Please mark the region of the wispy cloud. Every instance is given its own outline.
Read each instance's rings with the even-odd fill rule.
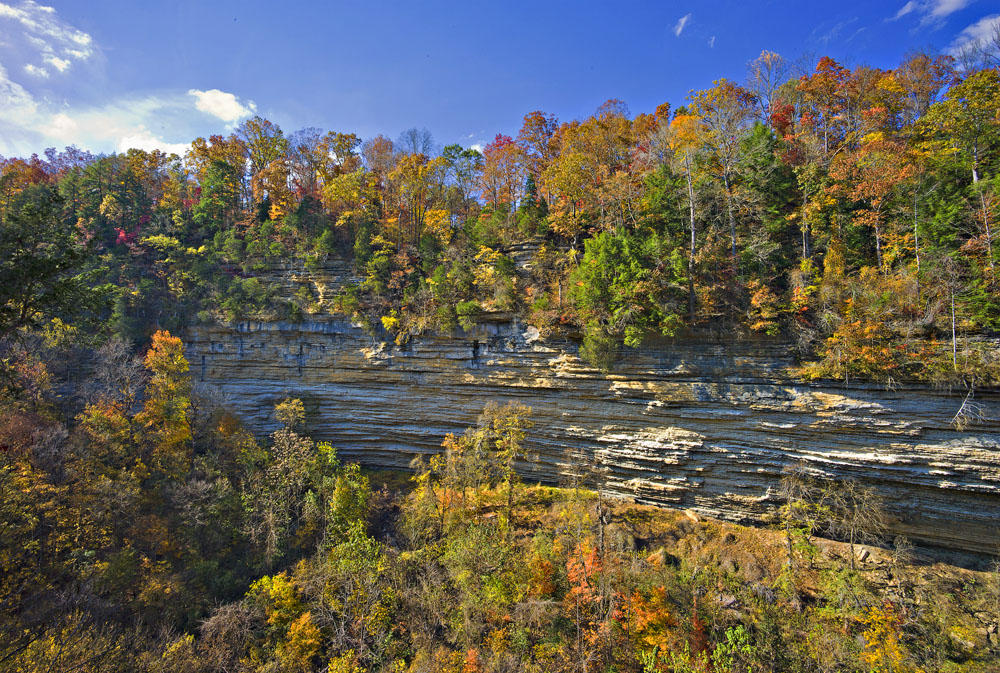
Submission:
[[[87,61],[94,53],[94,46],[92,36],[68,24],[59,18],[54,8],[38,4],[32,0],[27,0],[16,6],[0,2],[0,25],[5,27],[4,32],[10,33],[14,30],[18,30],[27,44],[34,47],[37,62],[24,65],[25,69],[37,76],[46,77],[50,71],[45,66],[62,73],[69,69],[74,61]],[[28,65],[34,66],[32,70],[28,70]]]
[[[813,31],[812,38],[823,44],[827,44],[836,39],[849,27],[859,21],[859,17],[852,17],[852,18],[839,22],[822,34],[818,34],[818,31],[822,29],[822,26]]]
[[[948,48],[948,52],[953,55],[959,54],[965,47],[976,44],[978,42],[985,43],[992,39],[993,37],[1000,28],[1000,14],[992,14],[984,17],[962,30]]]
[[[46,147],[73,144],[95,151],[122,151],[131,148],[183,153],[189,145],[174,140],[191,138],[207,129],[217,128],[221,120],[229,129],[256,110],[255,104],[220,89],[134,92],[107,96],[97,102],[86,102],[65,92],[72,91],[75,78],[59,77],[75,67],[86,65],[87,76],[99,82],[104,77],[95,57],[99,49],[90,36],[63,21],[54,9],[29,1],[14,5],[0,2],[0,66],[0,155],[26,155]]]
[[[908,0],[897,12],[891,20],[897,20],[912,14],[920,17],[921,25],[939,22],[948,16],[970,5],[973,0]]]
[[[709,38],[708,43],[709,48],[714,48],[716,38],[715,34]]]
[[[676,37],[680,37],[680,36],[691,17],[691,13],[688,13],[680,18],[676,23],[673,29],[673,31]]]
[[[0,118],[8,116],[12,119],[23,118],[37,114],[37,105],[34,99],[24,87],[10,79],[4,66],[0,63],[0,114]]]

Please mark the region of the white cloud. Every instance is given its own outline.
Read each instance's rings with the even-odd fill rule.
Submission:
[[[716,39],[716,36],[712,35],[708,41],[708,45],[710,48],[714,48],[715,43]]]
[[[480,143],[475,143],[471,145],[469,149],[471,149],[481,153],[483,152],[484,146]]]
[[[691,13],[688,13],[680,18],[674,26],[673,31],[676,37],[680,36],[691,17]]]
[[[60,72],[65,72],[70,67],[71,63],[68,59],[64,59],[50,54],[43,56],[43,61],[53,67]]]
[[[51,116],[48,124],[42,128],[43,132],[48,136],[63,139],[72,139],[79,131],[79,126],[68,114],[62,113],[58,113]]]
[[[25,72],[35,77],[43,78],[49,78],[49,73],[45,68],[39,67],[32,64],[26,64],[24,67]]]
[[[187,94],[196,98],[195,106],[198,110],[215,117],[232,125],[237,121],[252,114],[256,107],[252,101],[245,105],[233,94],[216,89],[202,90],[190,89]]]
[[[129,149],[139,149],[147,151],[160,150],[167,154],[176,154],[182,157],[190,145],[186,143],[169,143],[151,133],[143,127],[138,127],[131,135],[120,137],[116,150],[123,153]]]
[[[973,0],[910,0],[898,10],[892,20],[897,20],[911,14],[919,15],[921,25],[937,22],[970,5]]]
[[[973,45],[977,43],[985,43],[992,39],[993,37],[1000,28],[1000,14],[985,16],[975,23],[968,26],[958,35],[949,47],[948,52],[953,55],[957,55],[967,46]]]

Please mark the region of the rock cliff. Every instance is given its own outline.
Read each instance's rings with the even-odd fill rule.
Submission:
[[[788,345],[775,341],[683,340],[626,352],[609,375],[583,364],[570,341],[543,341],[515,321],[481,325],[473,333],[419,337],[403,348],[373,337],[345,321],[331,320],[297,323],[253,323],[194,327],[185,338],[194,378],[220,388],[230,404],[254,430],[269,431],[273,404],[287,396],[302,397],[310,413],[310,430],[315,438],[333,442],[342,456],[372,466],[405,468],[415,453],[438,451],[443,435],[471,426],[487,400],[518,400],[532,406],[535,426],[528,437],[538,460],[521,466],[528,480],[556,481],[568,463],[590,461],[607,468],[608,489],[641,502],[693,509],[704,514],[745,523],[760,522],[775,509],[782,470],[799,462],[826,479],[857,479],[878,488],[895,518],[894,530],[922,544],[979,553],[996,553],[1000,538],[1000,394],[992,390],[976,395],[984,419],[960,432],[950,422],[963,399],[959,394],[906,385],[892,390],[873,385],[810,384],[792,379],[787,372],[792,360]]]

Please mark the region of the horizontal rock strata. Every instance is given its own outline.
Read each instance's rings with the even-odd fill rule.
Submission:
[[[792,359],[787,345],[777,342],[685,340],[627,352],[609,375],[583,364],[572,342],[539,340],[535,332],[514,322],[482,325],[474,333],[420,337],[400,348],[342,320],[298,323],[250,323],[192,328],[186,339],[194,378],[221,389],[230,406],[257,432],[273,429],[272,406],[287,396],[301,397],[309,411],[310,431],[315,438],[332,441],[343,458],[382,468],[406,468],[414,454],[438,451],[444,435],[471,426],[487,401],[517,400],[532,406],[535,425],[528,438],[537,461],[521,466],[527,480],[557,481],[569,463],[593,462],[605,469],[608,490],[644,503],[691,509],[703,514],[744,523],[759,523],[774,513],[782,471],[801,462],[824,479],[855,479],[878,488],[895,518],[894,529],[921,544],[994,555],[1000,542],[1000,397],[995,390],[977,394],[982,421],[959,432],[950,422],[963,400],[959,394],[908,385],[890,391],[875,385],[810,384],[789,378]]]

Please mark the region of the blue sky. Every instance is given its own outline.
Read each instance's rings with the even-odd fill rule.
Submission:
[[[515,134],[525,113],[538,108],[564,119],[583,118],[608,98],[622,98],[636,114],[665,101],[680,105],[691,89],[704,88],[719,76],[743,81],[747,63],[765,49],[811,63],[826,54],[848,65],[894,66],[911,49],[949,51],[971,36],[985,35],[1000,18],[999,0],[909,0],[815,3],[775,0],[754,3],[725,0],[583,2],[510,0],[506,2],[241,0],[146,2],[127,0],[24,1],[0,0],[0,155],[13,156],[70,144],[105,153],[133,146],[181,151],[195,136],[228,132],[248,114],[262,114],[290,132],[306,126],[394,138],[408,127],[428,127],[437,143],[485,144],[498,132]]]

